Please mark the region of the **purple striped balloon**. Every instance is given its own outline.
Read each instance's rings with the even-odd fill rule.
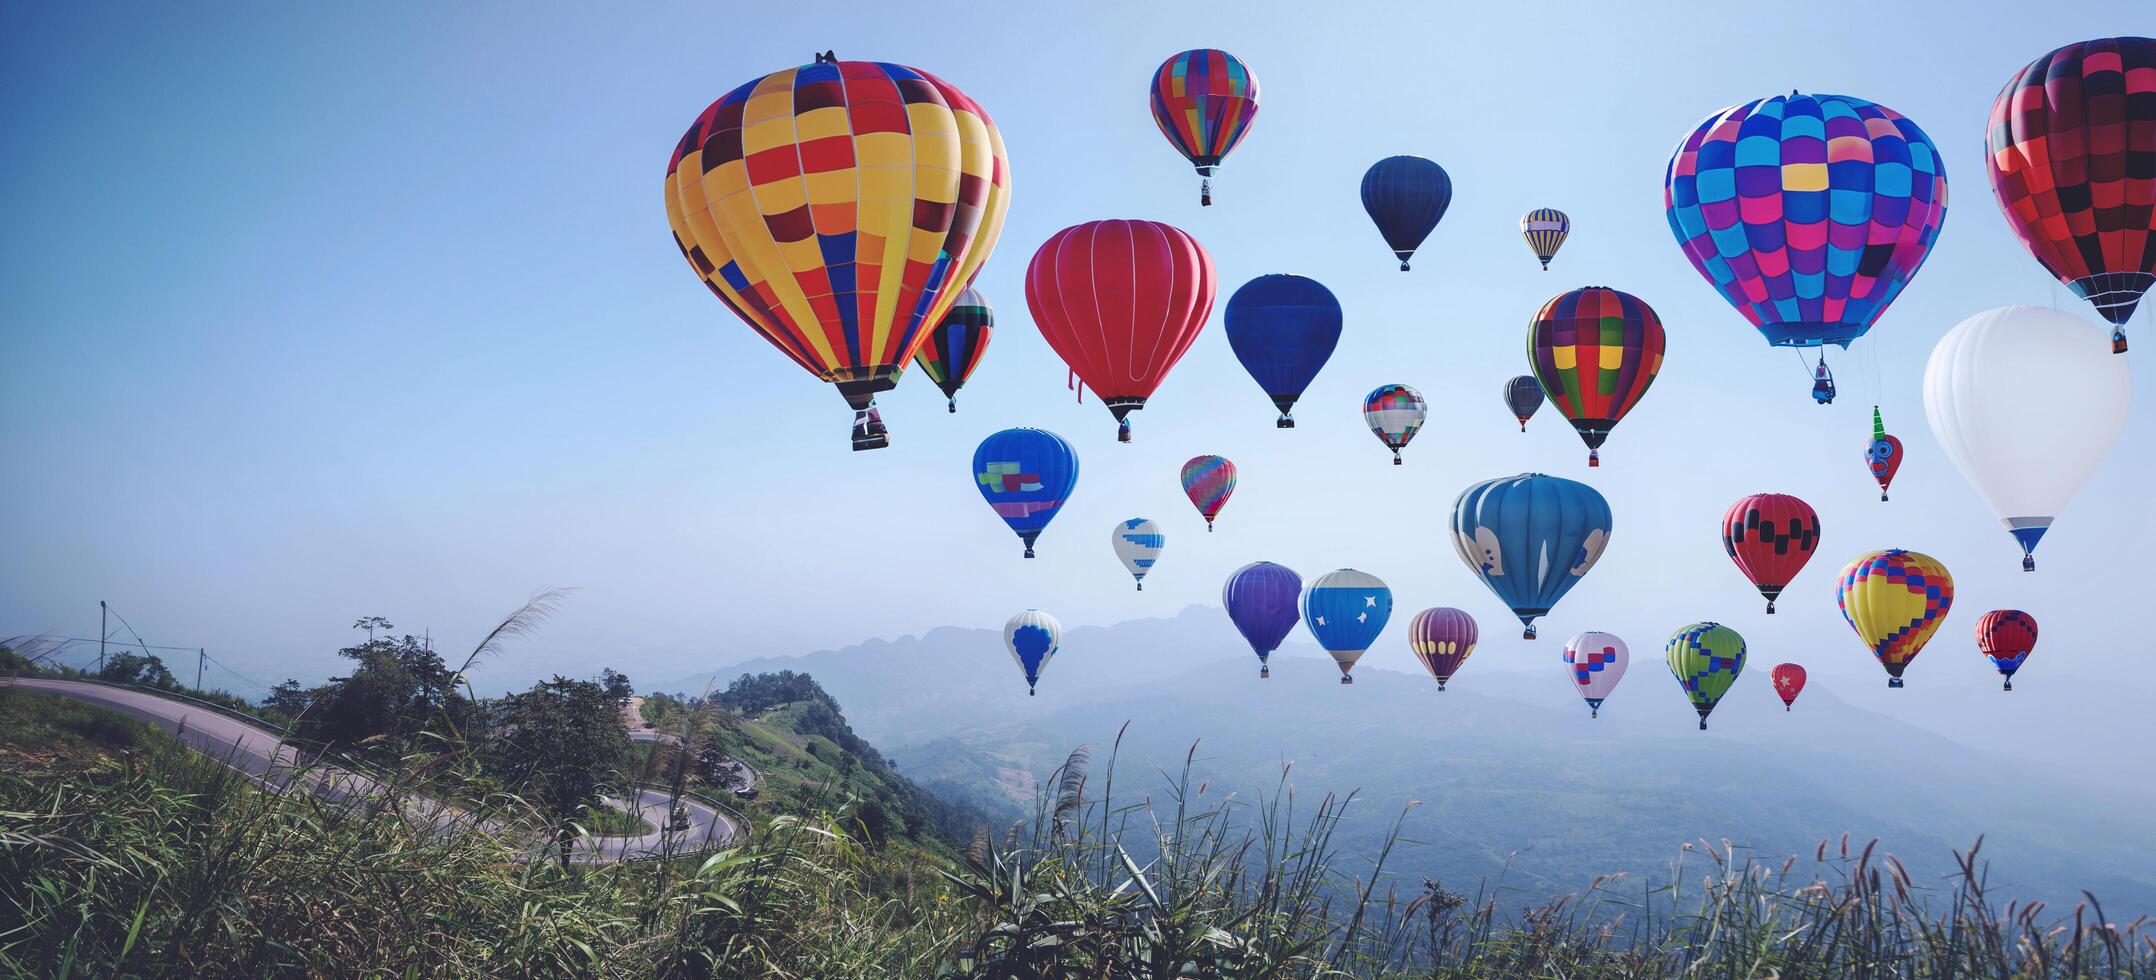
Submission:
[[[1223,604],[1237,629],[1249,643],[1261,662],[1260,678],[1269,677],[1268,658],[1299,622],[1302,582],[1298,574],[1283,565],[1261,561],[1244,566],[1232,574],[1223,588]]]
[[[1438,689],[1444,692],[1446,683],[1459,669],[1473,651],[1478,639],[1478,627],[1472,616],[1461,610],[1449,607],[1436,607],[1421,611],[1411,620],[1408,636],[1412,652],[1438,683]]]

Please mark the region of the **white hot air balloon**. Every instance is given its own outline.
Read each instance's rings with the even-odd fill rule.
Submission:
[[[1132,518],[1117,523],[1112,530],[1111,543],[1115,553],[1136,580],[1137,590],[1142,591],[1144,579],[1153,566],[1164,547],[1165,537],[1152,520],[1143,518]]]
[[[1978,313],[1949,330],[1934,349],[1925,372],[1925,409],[1931,428],[1947,454],[2024,549],[2023,569],[2034,570],[2033,550],[2050,525],[2112,449],[2128,417],[2132,386],[2129,366],[2112,353],[2109,332],[2074,315],[2048,308],[2013,306]]]
[[[1059,649],[1062,627],[1054,617],[1036,609],[1029,609],[1013,615],[1004,626],[1004,637],[1007,648],[1025,676],[1031,697],[1042,672]]]
[[[1628,667],[1629,653],[1627,646],[1619,637],[1606,632],[1588,631],[1576,635],[1563,646],[1562,657],[1566,673],[1590,708],[1591,717],[1598,718],[1600,705],[1613,691]]]

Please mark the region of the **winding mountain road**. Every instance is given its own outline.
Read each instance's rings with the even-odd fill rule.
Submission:
[[[339,802],[379,799],[392,795],[388,785],[361,773],[325,765],[309,765],[300,750],[265,728],[203,706],[141,690],[86,682],[38,678],[0,678],[0,686],[73,699],[157,725],[192,749],[258,781],[289,791],[295,788]],[[604,864],[668,854],[694,853],[738,839],[742,829],[731,816],[698,797],[684,795],[677,801],[685,826],[670,830],[677,802],[668,790],[638,787],[635,799],[603,798],[606,805],[642,818],[654,829],[639,837],[593,836],[579,840],[571,859],[581,863]],[[444,803],[406,798],[405,809],[410,816],[441,826],[472,820],[471,816]]]

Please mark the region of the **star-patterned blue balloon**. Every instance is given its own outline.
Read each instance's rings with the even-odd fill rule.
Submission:
[[[1304,594],[1302,604],[1303,617],[1313,635],[1340,667],[1343,684],[1352,683],[1351,670],[1354,664],[1378,638],[1389,619],[1394,601],[1389,588],[1375,576],[1353,569],[1340,569],[1318,577]]]

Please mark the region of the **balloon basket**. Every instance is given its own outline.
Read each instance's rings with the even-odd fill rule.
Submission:
[[[1269,666],[1261,666],[1260,677],[1262,679],[1266,679],[1270,677]]]
[[[955,398],[947,402],[947,412],[953,414],[956,412],[955,402]]]
[[[1588,465],[1591,469],[1599,467],[1599,456],[1597,450],[1591,450]]]
[[[1527,625],[1523,630],[1522,638],[1526,640],[1535,640],[1537,636],[1536,628],[1532,625]]]
[[[2112,349],[2114,354],[2125,354],[2128,349],[2128,342],[2122,328],[2115,328],[2112,340]]]
[[[1028,690],[1029,697],[1037,696],[1037,692],[1033,688],[1029,687],[1029,692]]]
[[[2021,565],[2024,572],[2033,572],[2035,569],[2035,564],[2033,559],[2033,555],[2025,555]]]
[[[1402,260],[1398,271],[1405,272],[1410,271],[1410,266],[1408,261]]]
[[[1023,557],[1027,559],[1032,559],[1036,557],[1036,553],[1032,547],[1028,546],[1023,553]]]
[[[1143,587],[1142,582],[1138,582],[1136,585],[1135,591],[1143,592]]]
[[[1393,465],[1403,465],[1404,461],[1400,455],[1399,450],[1395,449],[1394,452]]]
[[[1130,425],[1127,420],[1119,421],[1117,442],[1127,444],[1132,442],[1131,429]]]
[[[1902,678],[1898,677],[1890,677],[1888,683],[1889,689],[1899,689],[1904,687],[1904,682]]]
[[[1276,422],[1276,428],[1281,429],[1292,429],[1296,427],[1294,420],[1290,416],[1283,414]]]
[[[2013,690],[2010,677],[2003,682],[2003,691],[2010,692]]]
[[[1769,615],[1773,615],[1776,614],[1776,607],[1773,600],[1769,600],[1766,606],[1765,612]]]
[[[1882,491],[1880,498],[1882,502],[1888,501],[1889,499],[1888,493],[1886,491]]]
[[[1339,682],[1343,685],[1349,685],[1353,683],[1352,677],[1344,674]]]

